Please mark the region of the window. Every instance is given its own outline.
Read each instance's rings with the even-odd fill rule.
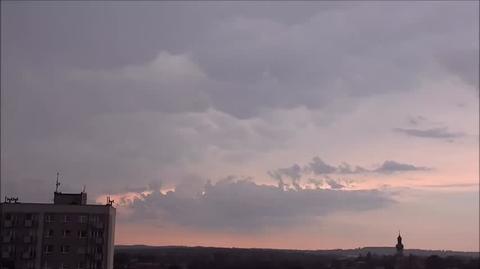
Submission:
[[[68,265],[67,265],[63,263],[60,265],[60,269],[68,269],[69,268]]]
[[[29,213],[25,215],[25,219],[24,223],[25,227],[31,227],[33,224],[33,214]]]
[[[54,221],[54,216],[49,214],[47,215],[45,215],[45,222],[49,223],[53,223]]]
[[[6,227],[10,227],[14,226],[15,222],[14,216],[11,214],[10,213],[6,213],[5,215],[4,226]]]
[[[86,223],[87,221],[87,216],[85,215],[80,215],[79,218],[79,222],[82,223]]]
[[[64,254],[69,253],[70,249],[70,246],[68,245],[62,245],[60,250],[62,251],[60,252]]]
[[[64,223],[69,223],[71,221],[71,217],[68,215],[64,215]]]
[[[95,215],[96,216],[91,216],[90,218],[90,222],[94,224],[98,222],[99,222],[99,216]]]
[[[79,238],[86,238],[87,236],[87,231],[85,230],[82,230],[78,231],[78,234]]]
[[[41,268],[46,269],[52,269],[52,267],[46,262],[48,261],[45,261],[44,266]]]
[[[54,236],[54,230],[53,229],[49,229],[46,234],[46,237],[49,238]]]
[[[77,253],[80,254],[86,254],[86,250],[85,247],[80,247],[77,249]]]
[[[63,237],[70,237],[71,233],[71,231],[67,229],[65,230],[63,230]]]
[[[45,252],[46,254],[53,253],[54,249],[53,245],[46,245],[45,248]]]
[[[85,263],[83,262],[79,262],[77,266],[77,269],[84,269],[85,267]]]

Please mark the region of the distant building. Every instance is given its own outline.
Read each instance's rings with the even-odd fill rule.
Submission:
[[[17,199],[10,199],[0,204],[1,219],[0,223],[1,239],[1,268],[43,269],[113,269],[114,233],[116,211],[111,202],[104,205],[87,205],[87,194],[84,192],[73,194],[54,191],[54,204],[40,203],[19,203]]]
[[[400,234],[400,231],[399,234],[397,238],[396,251],[397,256],[403,256],[403,252],[404,246],[402,242],[402,238]]]

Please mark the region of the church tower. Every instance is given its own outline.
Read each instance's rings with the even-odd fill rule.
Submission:
[[[403,256],[403,251],[404,247],[402,242],[402,238],[400,234],[400,231],[399,234],[397,238],[396,250],[397,252],[396,251],[397,256]]]

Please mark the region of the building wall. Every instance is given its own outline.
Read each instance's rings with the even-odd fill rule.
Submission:
[[[56,269],[62,266],[77,269],[80,264],[84,268],[113,269],[113,260],[115,208],[110,206],[90,205],[65,205],[43,204],[11,204],[5,203],[0,205],[2,213],[1,229],[2,233],[2,264],[9,264],[13,262],[16,268],[52,268]],[[9,252],[14,256],[9,258],[5,254]]]

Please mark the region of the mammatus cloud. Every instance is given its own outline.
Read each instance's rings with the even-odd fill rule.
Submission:
[[[422,129],[404,128],[394,128],[393,130],[397,132],[403,133],[410,136],[426,138],[441,139],[452,139],[456,138],[463,137],[465,134],[461,132],[452,132],[448,130],[449,129],[445,127],[441,127],[439,128]]]
[[[155,190],[134,200],[128,207],[133,212],[130,216],[132,221],[146,220],[167,222],[176,225],[198,229],[247,233],[257,232],[269,227],[284,227],[294,225],[304,225],[315,222],[329,214],[340,211],[361,211],[386,207],[395,202],[387,194],[377,190],[344,191],[339,183],[332,181],[326,183],[333,185],[336,190],[320,189],[307,189],[285,190],[276,186],[266,185],[260,185],[248,180],[236,180],[229,178],[213,184],[209,182],[195,192],[182,193],[181,187],[165,193]]]

